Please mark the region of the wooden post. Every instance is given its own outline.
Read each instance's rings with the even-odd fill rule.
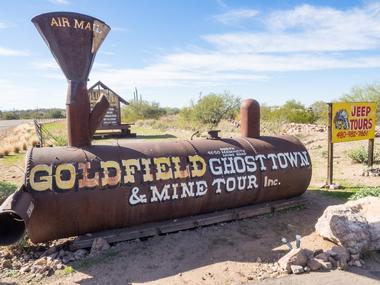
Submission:
[[[368,144],[368,166],[370,169],[373,165],[374,151],[374,139],[369,139]]]
[[[329,187],[333,182],[333,151],[332,132],[332,103],[328,103],[328,157],[327,176],[327,181],[326,186]]]

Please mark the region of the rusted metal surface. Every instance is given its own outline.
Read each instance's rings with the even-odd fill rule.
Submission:
[[[0,245],[9,244],[20,238],[25,228],[33,242],[40,242],[114,228],[119,228],[206,213],[298,196],[306,190],[310,182],[312,172],[310,157],[304,146],[297,138],[290,136],[260,136],[260,109],[257,101],[249,100],[243,102],[241,110],[241,138],[220,138],[214,130],[210,139],[182,140],[167,142],[136,142],[117,145],[90,145],[90,139],[109,102],[102,97],[90,115],[85,79],[88,75],[95,51],[100,43],[82,30],[79,37],[75,28],[62,27],[63,23],[75,23],[75,19],[82,19],[92,23],[100,22],[91,17],[70,13],[49,13],[32,19],[48,43],[69,80],[68,101],[68,128],[70,145],[78,147],[31,148],[26,157],[25,184],[0,207]],[[80,67],[76,68],[76,61],[70,58],[74,50],[81,52],[76,43],[71,47],[72,39],[79,42],[87,52],[91,51],[91,57],[79,56]],[[52,25],[52,20],[60,17],[60,24]],[[66,42],[71,35],[70,44]]]
[[[29,155],[25,188],[21,194],[28,193],[33,197],[32,205],[33,210],[27,224],[29,236],[34,242],[39,242],[113,228],[117,228],[210,212],[292,197],[302,194],[306,189],[311,179],[311,170],[310,159],[303,145],[295,137],[276,137],[245,138],[210,140],[201,139],[192,141],[130,143],[119,146],[93,146],[83,149],[66,147],[56,148],[33,148]]]
[[[68,81],[68,86],[66,107],[67,111],[68,141],[70,146],[82,147],[91,145],[92,134],[92,128],[100,122],[102,117],[90,116],[90,105],[87,93],[87,83],[89,74],[97,51],[110,30],[110,27],[103,22],[95,18],[82,14],[67,12],[55,12],[40,15],[33,18],[32,21],[46,43],[65,75]],[[105,112],[98,112],[104,116]]]
[[[240,117],[241,121],[241,136],[246,137],[256,138],[260,137],[260,107],[259,103],[255,100],[251,99],[246,99],[243,103],[241,107]]]

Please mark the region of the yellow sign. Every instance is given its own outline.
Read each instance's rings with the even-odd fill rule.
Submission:
[[[375,137],[376,111],[376,103],[362,102],[351,102],[349,103],[343,102],[332,103],[332,141],[333,143],[372,139]]]

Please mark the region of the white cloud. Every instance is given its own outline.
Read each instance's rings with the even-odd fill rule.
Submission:
[[[344,10],[306,5],[298,6],[291,10],[275,11],[263,19],[264,25],[263,31],[259,32],[233,33],[226,34],[208,35],[203,38],[216,45],[218,49],[222,49],[232,52],[290,52],[323,51],[337,51],[366,50],[380,47],[380,4],[372,4],[359,8],[355,8]]]
[[[254,17],[258,14],[258,10],[248,9],[233,9],[235,10],[230,10],[222,14],[221,14],[214,16],[215,19],[220,22],[224,24],[236,24],[244,20],[246,20]]]
[[[0,22],[0,29],[4,29],[9,27],[8,26],[6,23],[2,22]]]
[[[344,10],[306,5],[301,5],[289,10],[275,11],[267,15],[259,14],[254,10],[232,10],[220,15],[220,21],[228,23],[237,19],[245,19],[257,17],[263,25],[259,31],[240,33],[242,32],[205,35],[201,37],[212,46],[206,49],[198,46],[188,50],[170,53],[157,58],[155,62],[141,68],[114,68],[108,64],[95,63],[93,70],[90,77],[96,81],[100,79],[119,91],[127,90],[132,86],[146,87],[201,86],[223,86],[240,82],[247,82],[268,80],[277,72],[303,71],[354,68],[380,68],[380,56],[378,52],[380,45],[380,4],[371,4],[365,6]],[[40,62],[34,67],[46,70],[57,69],[56,62]]]
[[[0,56],[27,56],[31,54],[27,51],[23,51],[14,49],[5,48],[0,46]]]
[[[50,0],[51,3],[59,5],[66,5],[70,4],[70,2],[66,0]]]

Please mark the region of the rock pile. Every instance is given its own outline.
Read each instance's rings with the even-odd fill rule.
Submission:
[[[95,255],[102,251],[110,248],[110,246],[106,240],[101,238],[96,238],[93,243],[91,250],[89,251],[85,249],[80,249],[73,251],[69,250],[69,243],[65,243],[48,247],[39,246],[27,248],[13,247],[6,248],[0,252],[0,277],[5,276],[10,272],[16,270],[21,274],[28,274],[32,278],[40,279],[41,278],[52,275],[55,271],[64,269],[68,263],[81,260],[90,255]]]
[[[373,177],[380,176],[380,168],[369,168],[371,169],[367,169],[363,171],[362,176],[371,176]]]
[[[290,250],[289,252],[278,261],[280,268],[288,272],[288,273],[299,274],[312,271],[326,270],[339,269],[343,270],[347,268],[350,258],[349,252],[344,247],[338,246],[334,246],[331,250],[325,251],[319,250],[313,251],[306,249],[298,248]]]
[[[281,130],[283,133],[288,134],[307,133],[323,132],[327,132],[327,127],[326,125],[306,124],[292,123],[288,123],[290,124],[284,124]]]

